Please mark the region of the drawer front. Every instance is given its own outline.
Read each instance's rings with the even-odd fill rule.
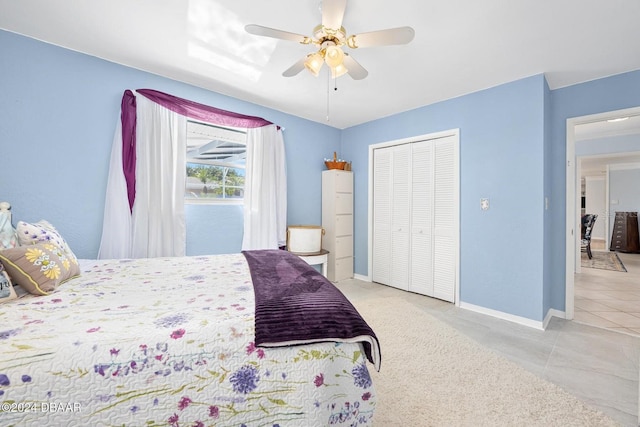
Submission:
[[[335,253],[335,257],[338,258],[350,257],[353,256],[353,239],[351,235],[347,236],[339,237],[336,238]]]
[[[338,173],[336,177],[336,192],[353,193],[353,177],[352,173]]]
[[[348,279],[353,277],[353,257],[347,257],[346,258],[336,259],[335,265],[334,276],[334,281],[338,281]]]
[[[353,213],[353,198],[351,194],[347,193],[339,193],[335,195],[336,211],[337,214],[349,214]]]
[[[337,215],[335,221],[335,236],[349,236],[353,235],[353,215]]]

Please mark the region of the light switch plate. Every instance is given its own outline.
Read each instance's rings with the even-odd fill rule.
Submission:
[[[481,208],[484,212],[485,211],[489,209],[489,199],[487,198],[481,198],[480,202]]]

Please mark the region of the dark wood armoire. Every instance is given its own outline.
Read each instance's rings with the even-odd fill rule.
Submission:
[[[638,212],[616,212],[613,229],[610,247],[610,251],[616,251],[628,253],[640,253],[640,242],[638,226]]]

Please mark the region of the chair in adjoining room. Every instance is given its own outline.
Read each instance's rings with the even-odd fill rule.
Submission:
[[[598,216],[597,214],[585,214],[582,218],[582,230],[581,247],[581,251],[586,251],[588,258],[591,259],[592,257],[591,246],[591,236],[593,227],[596,220]]]

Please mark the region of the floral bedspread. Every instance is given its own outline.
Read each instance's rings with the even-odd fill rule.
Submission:
[[[60,286],[53,294],[46,296],[28,296],[0,305],[0,425],[39,426],[316,426],[332,425],[370,426],[377,400],[360,344],[324,343],[284,348],[256,348],[254,341],[254,294],[246,259],[240,254],[210,256],[129,260],[83,261],[83,275]]]

